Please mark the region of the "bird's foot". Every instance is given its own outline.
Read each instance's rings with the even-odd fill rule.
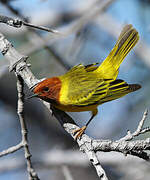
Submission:
[[[87,126],[83,126],[83,127],[76,130],[75,130],[73,134],[74,134],[75,136],[75,140],[76,140],[81,137],[81,136],[84,132],[86,130]],[[77,135],[75,135],[75,134],[76,134]]]

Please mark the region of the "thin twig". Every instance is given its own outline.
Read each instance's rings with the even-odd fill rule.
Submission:
[[[20,143],[15,146],[13,146],[7,149],[2,151],[1,153],[0,151],[0,157],[7,155],[11,153],[13,153],[17,151],[23,147],[23,142]]]
[[[54,33],[60,35],[62,34],[58,31],[53,29],[51,29],[46,27],[33,25],[33,24],[22,21],[22,24],[31,28],[31,27],[34,28],[38,29],[49,32]]]
[[[28,139],[27,134],[27,130],[26,123],[24,119],[24,96],[23,89],[24,85],[23,80],[20,76],[16,74],[17,79],[17,83],[18,99],[18,110],[17,110],[21,126],[22,140],[24,148],[25,156],[27,163],[27,169],[29,176],[29,180],[39,180],[38,176],[34,169],[33,170],[33,166],[31,160],[31,154],[29,150]]]
[[[146,109],[140,122],[139,123],[139,124],[136,131],[132,134],[133,136],[134,137],[139,135],[140,134],[141,134],[144,123],[148,115],[148,109]],[[144,131],[143,131],[144,133],[146,132]]]
[[[37,26],[27,22],[25,22],[21,20],[5,16],[1,15],[0,16],[0,21],[1,23],[5,23],[10,26],[12,26],[16,28],[19,28],[23,26],[21,25],[27,26],[31,28],[34,28],[42,30],[53,33],[60,35],[62,34],[60,33],[59,32],[59,31],[52,29],[41,26]]]
[[[17,24],[25,25],[27,26],[27,30],[31,32],[32,34],[33,32],[35,36],[36,34],[36,38],[32,38],[37,42],[38,40],[40,44],[42,40],[43,48],[44,48],[53,56],[54,56],[58,63],[62,65],[67,70],[68,70],[72,67],[67,64],[65,59],[58,54],[56,50],[52,46],[48,46],[46,43],[45,39],[36,31],[34,29],[28,28],[29,27],[38,28],[36,29],[44,30],[50,32],[55,33],[60,35],[59,31],[51,29],[41,26],[37,26],[30,23],[25,22],[27,21],[21,21],[17,19],[18,20],[14,19],[13,18],[14,23],[13,23],[14,25],[17,21],[19,23]],[[21,18],[21,19],[23,18],[25,20],[27,19],[21,12],[17,10],[13,7],[10,5],[8,6],[7,6],[10,11],[14,14]],[[6,22],[6,24],[8,24],[4,17],[5,16],[0,17],[1,21],[0,22],[2,22],[3,18]],[[7,17],[8,18],[8,22],[9,22],[9,18]],[[8,3],[4,4],[7,5],[7,4]],[[11,18],[10,18],[11,20],[13,19]],[[19,27],[18,25],[17,28]]]
[[[145,121],[147,117],[148,113],[148,110],[146,109],[141,120],[140,121],[138,126],[136,130],[134,131],[136,132],[131,133],[128,129],[127,135],[119,140],[120,141],[128,141],[133,139],[134,137],[139,136],[139,135],[147,132],[150,131],[150,128],[149,127],[142,129]]]

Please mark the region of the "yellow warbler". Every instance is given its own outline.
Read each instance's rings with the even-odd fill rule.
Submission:
[[[120,65],[126,56],[129,52],[135,45],[139,39],[138,33],[130,23],[124,27],[114,47],[110,53],[99,67],[96,63],[85,66],[81,64],[75,66],[63,75],[46,79],[36,85],[34,89],[34,95],[31,97],[36,96],[42,99],[51,103],[55,107],[59,109],[64,111],[71,112],[92,111],[92,115],[86,125],[76,131],[76,138],[80,137],[83,133],[90,122],[97,113],[97,106],[106,102],[117,99],[131,92],[138,90],[141,86],[137,84],[128,84],[123,80],[117,79],[118,72]]]

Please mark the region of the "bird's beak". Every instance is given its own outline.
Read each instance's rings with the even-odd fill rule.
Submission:
[[[38,96],[38,94],[35,94],[31,95],[27,97],[26,98],[26,99],[30,99]]]

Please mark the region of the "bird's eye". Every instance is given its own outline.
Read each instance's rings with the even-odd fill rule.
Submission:
[[[43,91],[48,92],[49,90],[49,88],[48,87],[44,87],[43,90]]]

